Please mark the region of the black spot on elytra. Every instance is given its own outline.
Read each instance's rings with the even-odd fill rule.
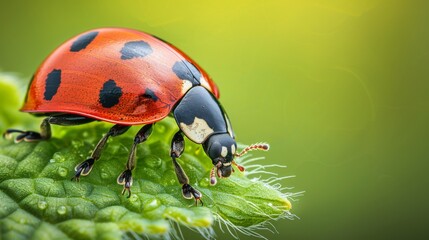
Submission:
[[[75,41],[74,41],[70,49],[71,52],[77,52],[81,50],[86,48],[95,38],[98,34],[100,32],[91,32],[78,37],[79,38]]]
[[[146,99],[150,99],[156,102],[156,100],[157,102],[159,98],[158,97],[151,89],[147,88],[146,87],[145,93],[139,96],[142,98]]]
[[[200,85],[199,79],[201,78],[201,74],[199,70],[191,63],[189,61],[183,60],[184,61],[179,61],[175,63],[172,69],[175,74],[182,80],[186,80],[191,81],[193,85]]]
[[[57,69],[52,70],[47,76],[45,84],[44,100],[52,100],[53,96],[56,94],[59,87],[61,83],[61,70]]]
[[[121,50],[121,55],[122,53],[121,59],[126,60],[139,57],[144,57],[152,53],[153,51],[149,44],[147,42],[143,41],[132,41],[124,44],[124,46]]]
[[[118,87],[115,81],[111,79],[104,83],[102,88],[100,91],[99,96],[99,100],[103,107],[108,108],[110,108],[114,106],[119,103],[119,100],[123,93],[122,92],[122,88]]]

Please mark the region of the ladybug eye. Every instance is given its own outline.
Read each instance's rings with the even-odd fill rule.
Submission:
[[[223,146],[221,152],[221,154],[219,154],[223,157],[226,157],[228,153],[228,151],[227,147]]]

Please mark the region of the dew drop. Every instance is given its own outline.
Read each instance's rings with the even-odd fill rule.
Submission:
[[[139,199],[138,198],[136,194],[132,194],[129,199],[130,202],[135,202]]]
[[[51,159],[55,161],[53,162],[64,162],[65,160],[65,159],[64,155],[58,152],[57,152],[53,155],[53,159]]]
[[[266,204],[269,206],[272,207],[274,205],[270,202]]]
[[[20,218],[19,223],[21,224],[25,224],[27,222],[26,219],[22,218]]]
[[[66,177],[68,173],[68,170],[67,169],[63,167],[59,167],[57,173],[58,171],[58,174],[62,177]]]
[[[57,208],[57,213],[61,215],[62,215],[66,214],[67,210],[65,206],[61,206]]]
[[[46,209],[47,205],[47,202],[42,200],[38,202],[38,208],[42,210]]]
[[[50,159],[49,162],[51,163],[55,163],[57,161],[54,159]]]
[[[83,130],[82,135],[84,138],[88,138],[89,134],[89,132],[88,131],[84,131]]]
[[[154,198],[156,199],[154,199],[151,201],[145,204],[144,207],[145,210],[152,210],[159,207],[161,203],[158,199]]]
[[[102,167],[100,171],[101,171],[100,177],[101,176],[102,179],[107,179],[109,176],[105,169],[103,168]]]
[[[72,140],[71,143],[74,148],[81,148],[83,146],[83,142],[79,140],[80,141],[76,140]]]
[[[210,180],[208,179],[210,178],[203,178],[199,183],[200,186],[203,187],[209,187]]]

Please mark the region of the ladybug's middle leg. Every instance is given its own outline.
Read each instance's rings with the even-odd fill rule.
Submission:
[[[203,206],[203,203],[201,199],[202,198],[202,194],[197,190],[192,187],[189,183],[189,179],[186,174],[182,167],[180,165],[176,160],[176,158],[179,158],[183,152],[185,143],[181,131],[178,131],[174,136],[171,145],[170,155],[172,159],[177,177],[180,184],[182,184],[182,193],[183,197],[187,199],[191,199],[194,198],[196,206],[199,200]]]
[[[92,153],[90,157],[76,166],[75,169],[75,176],[70,180],[74,180],[79,181],[80,176],[84,176],[88,175],[91,171],[96,160],[98,160],[101,156],[102,151],[109,137],[114,137],[122,134],[126,132],[131,126],[121,125],[117,124],[112,127],[99,141]]]
[[[135,167],[136,160],[135,162],[136,155],[137,145],[147,140],[151,133],[153,124],[148,124],[144,126],[143,126],[136,135],[134,139],[134,142],[131,149],[126,165],[126,169],[119,175],[117,179],[117,183],[124,186],[122,193],[123,195],[127,190],[128,192],[128,199],[131,195],[131,191],[130,189],[131,187],[133,182],[132,175],[132,171]]]

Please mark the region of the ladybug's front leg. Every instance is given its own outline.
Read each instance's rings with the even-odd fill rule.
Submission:
[[[40,127],[41,130],[40,133],[32,131],[26,131],[14,129],[7,129],[6,132],[2,135],[6,138],[11,138],[11,134],[18,133],[14,141],[17,143],[22,141],[31,142],[35,141],[46,140],[50,138],[51,136],[51,132],[50,121],[51,117],[48,117],[43,120]]]
[[[91,171],[96,160],[98,160],[101,156],[102,151],[109,137],[114,137],[122,134],[126,132],[130,127],[130,126],[121,125],[117,124],[112,127],[107,134],[104,135],[100,140],[93,151],[90,157],[75,167],[75,176],[70,180],[74,180],[79,181],[81,175],[82,176],[87,176],[90,172]]]
[[[136,160],[135,162],[136,155],[137,145],[147,140],[150,135],[152,131],[152,124],[148,124],[148,125],[143,126],[136,135],[134,139],[134,142],[131,149],[126,166],[126,169],[119,175],[117,179],[117,183],[124,186],[122,193],[123,195],[127,190],[128,192],[128,199],[131,195],[131,191],[130,189],[131,187],[133,182],[132,175],[132,171],[135,167]]]
[[[193,188],[189,183],[189,179],[183,169],[180,165],[176,160],[176,158],[180,157],[184,150],[184,146],[185,144],[184,139],[181,132],[179,131],[174,135],[171,146],[170,155],[172,159],[177,177],[180,184],[182,184],[182,193],[183,197],[187,199],[191,199],[194,198],[195,200],[195,204],[197,205],[199,200],[201,202],[201,206],[203,203],[201,199],[202,195],[199,191]]]

